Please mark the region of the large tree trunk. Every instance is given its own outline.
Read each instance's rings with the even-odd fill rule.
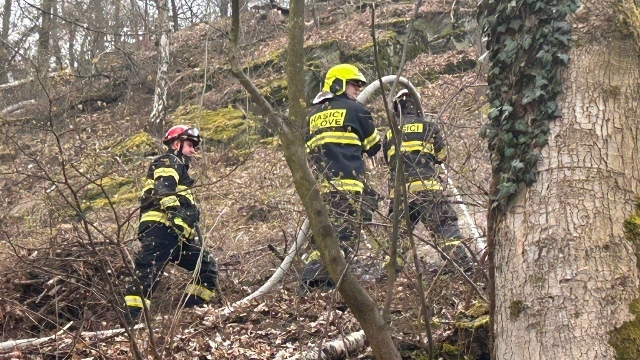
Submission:
[[[640,65],[632,37],[623,35],[615,21],[618,15],[613,8],[622,1],[606,0],[581,0],[582,7],[570,19],[573,26],[569,65],[564,74],[564,92],[560,99],[561,117],[551,123],[548,145],[542,149],[537,182],[527,189],[521,186],[507,212],[496,218],[494,237],[495,271],[494,358],[502,359],[614,359],[617,355],[609,343],[609,332],[631,318],[628,304],[638,296],[639,279],[633,247],[624,237],[623,222],[633,209],[640,179],[638,132],[638,109]]]

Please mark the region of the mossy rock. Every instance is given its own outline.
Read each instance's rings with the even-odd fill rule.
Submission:
[[[489,315],[484,315],[474,319],[464,319],[456,321],[455,324],[458,328],[472,330],[476,330],[480,328],[487,328],[488,330],[489,324]]]
[[[286,49],[278,49],[270,52],[264,57],[258,59],[251,62],[246,66],[242,69],[245,73],[254,74],[269,69],[276,71],[281,71],[286,58]]]
[[[132,178],[125,178],[114,176],[110,176],[99,179],[94,183],[87,186],[87,190],[82,199],[82,210],[85,211],[92,209],[99,209],[111,205],[130,204],[139,199],[140,194]]]
[[[205,144],[217,146],[233,146],[237,148],[244,148],[258,141],[260,137],[254,132],[258,126],[254,120],[246,117],[243,112],[230,106],[228,107],[215,110],[202,109],[200,113],[197,106],[189,105],[179,107],[172,115],[171,120],[172,125],[183,124],[198,127],[205,142]]]
[[[272,81],[265,86],[260,89],[260,92],[273,104],[279,106],[284,105],[286,99],[288,95],[288,85],[286,79],[280,79]]]
[[[446,343],[445,342],[442,346],[441,354],[452,355],[458,355],[460,352],[460,348],[457,346]]]
[[[476,318],[480,317],[480,316],[489,314],[489,306],[486,302],[479,300],[468,310],[464,312],[466,316]]]
[[[392,29],[387,31],[382,35],[377,38],[378,59],[380,63],[381,71],[385,74],[391,74],[395,72],[397,66],[400,62],[403,48],[407,35],[405,30],[401,30],[400,33]],[[343,62],[352,63],[362,69],[369,69],[368,77],[375,78],[373,70],[373,65],[375,62],[373,41],[365,44],[351,52],[344,54],[343,58]],[[427,50],[425,43],[420,37],[416,36],[411,38],[407,50],[407,61],[411,61]],[[360,67],[359,64],[366,64],[367,66]]]
[[[452,75],[467,72],[475,68],[477,64],[477,60],[472,58],[463,58],[455,62],[451,62],[446,64],[444,69],[442,70],[441,74],[448,75]]]
[[[312,100],[321,89],[323,85],[325,73],[331,67],[341,62],[340,44],[337,40],[333,39],[322,43],[309,45],[304,48],[305,54],[305,64],[304,77],[306,93],[305,94],[305,100],[307,104],[311,104]]]
[[[113,146],[111,150],[114,155],[125,159],[129,159],[139,157],[144,157],[158,155],[159,151],[158,146],[159,142],[146,132],[139,132],[127,138],[123,141]]]

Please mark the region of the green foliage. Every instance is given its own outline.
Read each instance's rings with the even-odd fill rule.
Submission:
[[[210,144],[223,144],[228,145],[236,142],[243,134],[247,135],[253,124],[251,120],[246,118],[243,112],[232,107],[223,108],[216,110],[212,110],[202,109],[200,112],[197,106],[180,106],[172,115],[172,125],[185,124],[192,126],[199,126],[201,134],[206,141]]]
[[[489,314],[489,305],[479,299],[469,310],[465,311],[466,316],[477,318],[483,315]]]
[[[452,355],[457,355],[461,352],[460,351],[459,347],[453,345],[447,344],[449,343],[444,343],[442,346],[442,352],[443,354]]]
[[[122,158],[129,159],[137,157],[144,157],[158,154],[158,144],[159,142],[146,132],[142,131],[135,134],[114,146],[111,151],[115,155]]]
[[[514,0],[510,1],[484,0],[479,5],[480,22],[487,39],[488,60],[491,64],[488,77],[489,89],[487,95],[492,107],[488,114],[488,121],[481,131],[481,136],[487,139],[492,156],[492,167],[499,180],[493,206],[505,208],[521,184],[531,186],[536,180],[536,165],[540,159],[535,149],[546,145],[549,133],[549,122],[560,115],[556,97],[562,92],[562,81],[558,75],[560,69],[565,68],[569,60],[567,55],[571,28],[565,17],[577,9],[578,0]]]
[[[98,209],[106,206],[126,203],[127,204],[138,200],[140,194],[132,178],[123,178],[115,176],[100,178],[95,183],[88,186],[87,190],[82,199],[82,211],[86,211],[90,209]]]
[[[636,297],[629,305],[630,313],[634,315],[634,319],[629,321],[624,322],[621,326],[609,332],[609,344],[615,349],[617,359],[623,360],[640,359],[640,299]],[[637,261],[636,266],[640,272],[640,197],[636,199],[635,211],[624,221],[624,227],[626,239],[631,242],[634,248]]]

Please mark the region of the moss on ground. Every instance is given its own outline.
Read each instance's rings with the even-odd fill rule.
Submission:
[[[152,156],[158,154],[158,140],[155,139],[147,133],[142,131],[135,134],[112,147],[112,153],[121,158],[130,158]]]
[[[129,204],[134,201],[138,200],[140,194],[132,178],[113,177],[109,176],[98,180],[93,184],[89,185],[82,201],[82,211],[86,211],[92,209],[100,209],[111,204],[115,206],[122,204]]]

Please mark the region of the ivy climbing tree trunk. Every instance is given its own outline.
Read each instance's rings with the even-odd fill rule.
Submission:
[[[167,106],[168,67],[170,62],[169,33],[168,8],[167,0],[156,0],[158,12],[158,37],[159,41],[158,50],[158,68],[152,113],[150,119],[151,127],[161,130],[164,129],[164,121],[166,116]]]
[[[624,359],[620,350],[611,337],[622,324],[633,319],[628,306],[638,295],[638,272],[633,244],[626,240],[623,228],[624,221],[633,211],[640,180],[640,160],[638,109],[640,70],[639,54],[632,35],[638,33],[640,22],[621,11],[626,6],[633,10],[628,14],[639,14],[633,0],[582,0],[578,8],[576,3],[538,0],[528,10],[524,0],[516,0],[517,6],[507,8],[512,1],[504,0],[486,13],[499,12],[505,16],[485,22],[490,39],[488,45],[492,63],[489,97],[494,108],[486,132],[493,155],[492,208],[489,221],[494,286],[493,311],[493,359]],[[568,3],[570,8],[568,22],[571,26],[570,47],[554,53],[554,43],[562,48],[565,38],[558,37],[563,31],[553,31],[564,19],[554,19],[545,26],[545,21],[566,10]],[[543,125],[540,108],[558,100],[557,117],[551,116]],[[527,154],[519,153],[522,149],[535,149],[541,161],[527,163]],[[555,80],[560,82],[562,93],[556,98],[548,98]],[[503,130],[521,119],[526,121],[502,133],[495,125],[502,120]],[[517,61],[510,62],[500,57],[499,52],[506,52]],[[558,65],[567,54],[570,62],[558,72]],[[533,164],[532,173],[517,172],[527,168],[527,164]],[[526,146],[511,146],[507,138]],[[532,62],[518,68],[529,55]],[[534,10],[534,6],[551,12],[545,13]],[[528,47],[521,44],[526,39],[531,42]],[[514,152],[518,153],[517,158],[507,158]],[[629,342],[638,347],[637,340]]]

